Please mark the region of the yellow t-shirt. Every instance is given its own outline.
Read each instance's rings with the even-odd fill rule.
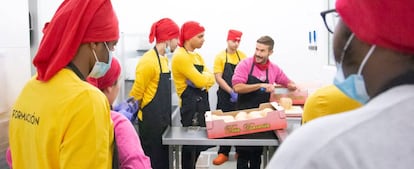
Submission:
[[[47,82],[38,81],[35,76],[27,82],[16,101],[12,107],[9,128],[9,141],[12,154],[13,168],[50,169],[81,169],[79,168],[110,169],[112,166],[112,158],[113,138],[114,134],[112,121],[110,117],[110,109],[108,101],[105,95],[98,89],[77,77],[70,69],[62,69],[53,77]]]
[[[218,55],[217,53],[214,64],[214,73],[223,73],[224,69],[224,66],[226,62],[226,50],[222,50]],[[247,57],[246,56],[242,51],[238,50],[237,51],[237,55],[236,53],[230,54],[227,53],[227,62],[232,64],[237,65],[239,62],[240,61],[242,60]],[[240,57],[240,60],[239,59]]]
[[[157,90],[159,81],[160,73],[160,69],[159,64],[155,50],[151,49],[144,54],[140,59],[136,67],[135,80],[130,92],[130,96],[134,97],[135,100],[141,101],[141,108],[145,107],[145,106],[151,102],[155,95]],[[160,55],[160,61],[162,68],[162,72],[165,73],[171,72],[168,66],[168,58]],[[138,113],[138,118],[142,121],[142,112],[141,109]]]
[[[321,88],[316,91],[311,95],[307,99],[304,106],[304,111],[302,117],[302,123],[308,122],[316,118],[324,116],[343,112],[355,109],[363,105],[358,102],[348,97],[334,85],[330,85]]]
[[[172,61],[172,73],[174,82],[176,89],[177,95],[180,97],[182,93],[183,93],[187,86],[186,81],[187,79],[191,81],[197,88],[204,88],[208,90],[211,86],[213,86],[215,82],[214,75],[207,67],[202,57],[198,53],[194,52],[188,52],[182,47],[177,50],[173,56]],[[197,70],[194,65],[204,66],[202,73]]]

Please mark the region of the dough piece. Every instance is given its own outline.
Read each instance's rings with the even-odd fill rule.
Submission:
[[[248,113],[248,119],[262,118],[263,116],[262,117],[262,112],[260,111],[252,111]]]
[[[235,117],[236,122],[237,121],[246,120],[248,119],[248,115],[247,112],[241,111],[240,112],[239,111]]]
[[[262,110],[261,109],[261,113],[262,117],[266,117],[268,112],[274,111],[274,110],[270,108],[266,108]]]
[[[280,102],[279,104],[286,110],[288,110],[292,108],[292,100],[291,98],[283,97],[281,97],[279,102]]]

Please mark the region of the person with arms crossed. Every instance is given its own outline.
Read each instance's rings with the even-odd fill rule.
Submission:
[[[257,40],[255,52],[254,56],[242,60],[236,67],[232,80],[233,87],[234,91],[238,93],[238,98],[236,106],[238,110],[256,108],[262,103],[269,102],[270,95],[274,90],[274,85],[275,83],[283,86],[293,91],[297,89],[296,84],[291,80],[287,76],[278,66],[270,61],[269,56],[273,54],[274,40],[269,36],[262,36]],[[237,169],[260,169],[261,161],[261,155],[264,147],[259,146],[237,146],[236,151],[238,154],[237,165]],[[265,132],[261,134],[267,134]]]
[[[311,121],[291,134],[276,152],[267,168],[284,168],[294,169],[305,168],[309,169],[316,168],[320,169],[343,168],[386,169],[390,168],[397,169],[413,168],[414,162],[412,158],[414,154],[414,137],[412,133],[414,126],[412,122],[414,109],[414,33],[411,29],[414,25],[414,13],[412,9],[414,1],[408,0],[395,1],[379,0],[366,1],[354,0],[336,0],[336,9],[328,12],[335,15],[339,14],[340,18],[334,30],[334,53],[338,69],[334,82],[337,87],[348,96],[360,102],[364,106],[349,112],[328,116]]]
[[[237,101],[237,93],[233,90],[231,81],[236,65],[243,59],[247,57],[242,51],[238,50],[242,34],[242,32],[231,28],[228,32],[227,41],[227,48],[219,53],[215,59],[214,68],[215,79],[220,88],[217,91],[217,109],[220,109],[224,112],[235,111],[235,104]],[[231,149],[231,146],[220,146],[217,157],[213,161],[213,165],[220,165],[228,160],[229,153]]]
[[[25,85],[12,107],[9,125],[9,139],[13,168],[24,169],[53,169],[57,168],[66,169],[93,168],[108,169],[112,167],[112,155],[114,135],[108,100],[100,90],[86,82],[87,77],[98,78],[104,76],[111,64],[112,53],[119,38],[118,20],[110,0],[66,0],[59,7],[50,22],[46,24],[43,30],[44,35],[42,39],[37,53],[34,58],[33,63],[36,68],[37,72]]]
[[[145,152],[150,158],[153,169],[164,169],[168,168],[168,146],[162,144],[162,135],[165,130],[171,123],[172,103],[171,99],[172,95],[171,88],[171,75],[168,63],[167,54],[172,52],[176,49],[179,35],[179,27],[174,21],[169,18],[163,18],[152,24],[149,39],[150,44],[156,40],[154,48],[148,51],[141,57],[136,69],[136,77],[132,88],[129,95],[131,96],[140,103],[140,109],[138,112],[138,124],[141,141]]]
[[[189,21],[182,24],[179,40],[179,45],[181,46],[174,54],[172,60],[172,72],[177,94],[180,99],[180,108],[181,122],[183,127],[194,126],[199,126],[206,127],[204,113],[210,109],[208,94],[208,90],[215,82],[213,73],[208,69],[201,55],[194,50],[201,48],[204,42],[204,27],[197,22],[193,21]],[[196,146],[182,145],[182,169],[195,169],[196,163],[201,151],[207,150],[208,146]]]

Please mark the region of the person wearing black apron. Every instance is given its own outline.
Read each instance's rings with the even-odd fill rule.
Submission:
[[[234,111],[236,107],[236,103],[232,101],[231,100],[231,95],[224,89],[220,87],[217,91],[217,105],[216,109],[220,109],[224,112],[227,112]],[[232,87],[232,85],[231,81],[235,68],[237,64],[233,64],[229,62],[228,61],[227,48],[225,52],[226,54],[226,58],[222,75],[221,77],[226,83],[229,87]],[[217,158],[213,160],[213,164],[218,165],[219,165],[223,163],[228,160],[229,153],[231,149],[231,146],[220,146],[218,153],[218,157]],[[238,63],[241,60],[237,50],[235,50],[238,59]]]
[[[196,126],[206,127],[205,118],[205,112],[210,110],[209,100],[207,91],[188,85],[187,87],[181,95],[182,105],[180,109],[181,121],[183,127]],[[195,169],[196,163],[199,156],[201,152],[206,150],[213,146],[200,146],[182,145],[182,169]],[[197,70],[201,73],[204,66],[200,65],[194,65]]]
[[[171,92],[171,72],[163,73],[159,56],[157,49],[154,46],[154,51],[156,52],[160,70],[158,86],[155,95],[151,101],[151,102],[141,109],[142,113],[142,120],[138,120],[139,124],[139,134],[143,147],[145,154],[149,156],[151,160],[151,164],[153,169],[157,169],[168,168],[168,146],[162,144],[162,135],[165,130],[171,123],[171,113],[172,109]]]
[[[205,116],[205,112],[210,110],[208,93],[208,89],[215,84],[214,75],[205,65],[204,59],[196,52],[193,50],[201,48],[204,42],[204,27],[195,21],[187,21],[182,25],[180,33],[179,43],[180,47],[174,54],[172,58],[171,67],[172,73],[177,94],[180,101],[180,114],[182,126],[186,128],[189,133],[192,130],[200,128],[198,127],[191,127],[194,126],[206,127]],[[198,146],[182,145],[181,162],[182,169],[195,169],[200,152],[212,146]]]
[[[235,111],[235,103],[237,99],[238,94],[232,89],[232,78],[236,66],[240,61],[242,59],[246,58],[246,55],[242,52],[238,50],[242,34],[244,34],[240,31],[231,29],[228,31],[227,42],[227,48],[223,51],[218,54],[215,59],[214,66],[215,79],[219,87],[217,91],[217,105],[216,109],[219,109],[225,112]],[[227,161],[228,161],[229,154],[232,146],[220,146],[219,148],[217,157],[211,162],[215,165],[220,165]],[[235,156],[237,157],[237,153]]]
[[[274,42],[270,36],[262,36],[257,41],[255,55],[251,58],[247,58],[241,61],[236,68],[232,80],[234,90],[239,94],[236,106],[238,110],[243,110],[253,108],[258,108],[261,103],[269,102],[270,97],[270,93],[274,91],[274,83],[280,84],[286,87],[290,90],[296,90],[297,88],[295,83],[289,79],[277,65],[270,62],[269,57],[273,52]],[[236,151],[238,154],[237,165],[237,169],[260,169],[261,161],[261,155],[263,150],[263,146],[237,146]],[[269,131],[265,132],[262,132],[237,136],[237,138],[252,139],[259,139],[263,138],[270,139],[277,139],[273,131]]]
[[[236,146],[236,152],[238,153],[237,166],[238,169],[242,169],[247,168],[250,162],[250,169],[260,169],[261,161],[261,155],[263,150],[263,146]],[[238,110],[256,108],[262,103],[269,102],[270,97],[270,93],[265,92],[260,89],[249,93],[239,94],[236,106]],[[268,70],[266,70],[266,80],[262,81],[252,75],[254,64],[252,64],[248,77],[246,84],[268,83]]]
[[[130,95],[141,102],[140,110],[138,110],[138,130],[141,142],[141,144],[146,155],[150,157],[152,169],[165,169],[169,167],[169,155],[168,146],[162,144],[162,135],[165,130],[172,122],[171,116],[172,112],[171,72],[168,67],[168,54],[175,50],[177,46],[177,42],[179,35],[179,27],[174,21],[168,18],[163,18],[153,23],[151,29],[149,39],[151,44],[156,38],[156,43],[153,49],[148,51],[141,57],[136,69],[136,77],[133,88],[131,90]]]

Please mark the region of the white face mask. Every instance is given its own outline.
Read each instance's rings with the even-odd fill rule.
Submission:
[[[104,43],[107,49],[109,54],[108,63],[103,62],[99,62],[98,58],[97,57],[96,53],[92,48],[92,51],[95,57],[96,61],[94,66],[88,76],[94,78],[99,78],[105,75],[106,73],[109,69],[112,61],[113,53],[113,52],[109,50],[109,48],[106,43],[105,41]]]
[[[345,78],[342,67],[343,58],[346,51],[350,43],[354,36],[354,34],[352,34],[345,45],[343,50],[341,54],[341,58],[340,62],[337,66],[337,73],[334,80],[334,85],[336,86],[344,93],[349,97],[356,100],[361,103],[364,104],[370,99],[369,95],[367,93],[364,79],[362,75],[362,71],[367,61],[372,54],[376,46],[376,45],[371,46],[370,50],[368,52],[364,58],[358,70],[357,74],[352,74]]]

